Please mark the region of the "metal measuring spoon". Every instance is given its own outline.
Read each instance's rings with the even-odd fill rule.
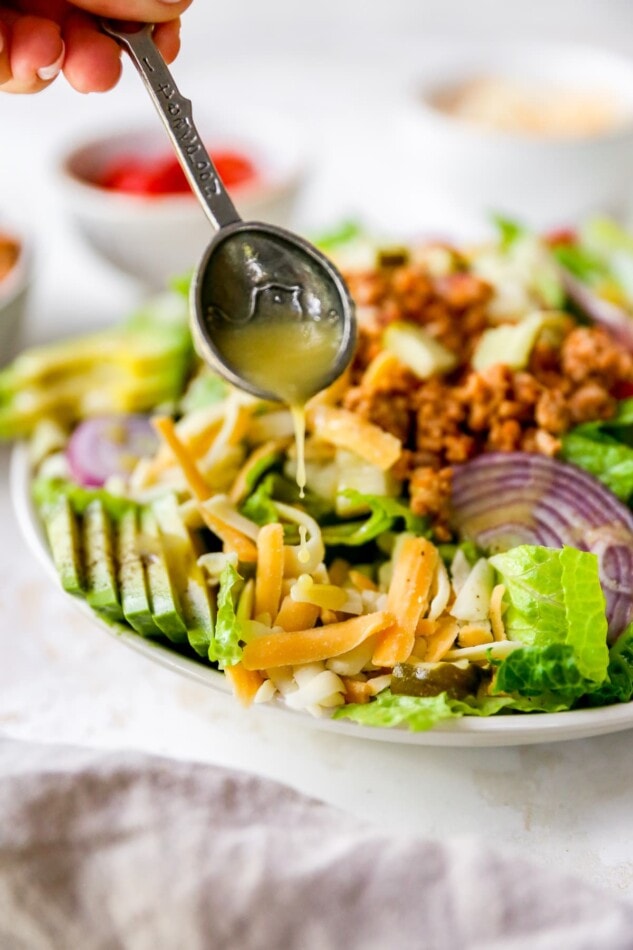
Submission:
[[[144,25],[134,31],[104,19],[101,28],[127,51],[135,65],[165,126],[184,173],[216,233],[203,255],[194,275],[191,290],[191,318],[194,337],[200,354],[212,367],[233,384],[259,397],[273,400],[284,398],[284,394],[271,388],[262,388],[262,382],[241,375],[234,359],[228,358],[221,345],[227,328],[250,327],[256,322],[273,326],[277,312],[287,321],[301,321],[308,333],[325,325],[334,339],[331,358],[324,367],[323,378],[311,382],[314,391],[305,393],[305,399],[331,384],[342,373],[351,360],[356,336],[354,309],[346,287],[338,271],[317,249],[301,238],[281,228],[265,223],[242,221],[223,185],[193,122],[191,102],[181,95],[167,66],[152,38],[153,25]],[[309,343],[300,356],[310,363]]]

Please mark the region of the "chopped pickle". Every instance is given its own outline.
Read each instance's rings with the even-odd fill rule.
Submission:
[[[419,697],[434,696],[444,692],[451,698],[460,700],[476,692],[481,680],[481,669],[470,664],[443,662],[436,663],[398,664],[394,667],[391,682],[392,693]]]

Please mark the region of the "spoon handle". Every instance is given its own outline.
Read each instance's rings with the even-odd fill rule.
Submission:
[[[120,28],[111,21],[101,20],[101,29],[117,41],[130,56],[144,83],[165,126],[179,161],[190,184],[212,225],[218,230],[241,219],[214,166],[193,121],[191,101],[182,96],[177,87],[172,75],[152,38],[153,25],[148,24],[133,32]]]

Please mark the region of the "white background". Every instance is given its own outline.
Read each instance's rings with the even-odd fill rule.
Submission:
[[[16,737],[140,748],[234,765],[275,777],[388,826],[432,835],[479,834],[547,863],[574,871],[618,893],[633,893],[633,826],[630,816],[630,789],[633,782],[633,734],[551,745],[500,750],[401,748],[322,734],[274,716],[239,712],[231,701],[155,667],[120,646],[80,616],[42,574],[18,534],[7,487],[7,453],[3,451],[0,497],[0,729]],[[433,202],[432,184],[404,174],[391,122],[408,84],[430,59],[461,38],[527,36],[596,42],[633,53],[633,5],[630,0],[531,0],[376,2],[322,0],[318,3],[197,0],[184,22],[183,55],[174,69],[184,91],[203,107],[234,115],[238,109],[279,109],[310,148],[313,172],[297,222],[305,229],[335,222],[340,216],[356,212],[389,233],[439,225],[442,210]],[[119,90],[107,96],[78,97],[62,85],[30,100],[0,99],[0,211],[23,225],[34,239],[36,258],[28,337],[37,340],[96,325],[122,315],[142,294],[143,290],[96,259],[70,229],[55,187],[54,158],[61,144],[115,119],[145,116],[150,108],[129,66]]]

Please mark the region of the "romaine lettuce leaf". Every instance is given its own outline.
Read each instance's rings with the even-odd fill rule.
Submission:
[[[498,214],[493,217],[499,236],[497,244],[473,255],[472,261],[475,272],[495,286],[502,285],[509,281],[526,291],[534,306],[557,310],[564,307],[566,297],[558,267],[547,244],[537,235],[517,222]]]
[[[325,526],[322,531],[324,543],[328,546],[342,545],[349,546],[360,546],[376,539],[382,534],[395,528],[418,535],[426,534],[427,526],[425,520],[412,512],[406,503],[389,497],[366,494],[350,489],[341,493],[352,501],[354,505],[363,505],[370,508],[370,514],[366,519],[343,522],[338,524]]]
[[[327,253],[334,251],[354,241],[361,239],[367,239],[367,235],[365,230],[359,222],[351,220],[345,220],[329,231],[313,236],[313,243],[323,251]]]
[[[204,372],[197,375],[191,382],[181,400],[179,406],[180,413],[186,414],[222,401],[227,397],[229,390],[228,384],[219,376],[210,372]]]
[[[562,441],[561,458],[586,471],[598,479],[622,501],[628,502],[633,494],[633,449],[601,431],[587,432],[579,431],[586,427],[581,426],[565,435]]]
[[[567,270],[599,295],[624,307],[629,307],[633,296],[633,236],[612,219],[606,218],[594,218],[585,222],[576,241],[570,244],[564,243],[551,249],[556,260]]]
[[[609,660],[606,678],[600,685],[584,677],[580,671],[574,651],[569,645],[554,644],[544,647],[530,647],[515,650],[498,666],[494,681],[493,692],[512,694],[512,703],[507,708],[527,712],[534,711],[555,712],[568,709],[578,705],[603,706],[621,702],[629,702],[633,697],[633,623],[620,636],[609,652]]]
[[[509,606],[504,619],[508,637],[529,646],[545,647],[551,644],[566,644],[573,649],[580,674],[598,685],[605,679],[608,664],[607,627],[604,595],[599,581],[597,556],[565,546],[561,551],[537,546],[523,545],[492,557],[490,562],[500,576],[501,582],[505,585]]]
[[[445,693],[431,697],[414,697],[402,695],[393,695],[389,689],[380,693],[374,701],[366,704],[349,704],[338,708],[334,714],[335,719],[348,718],[360,724],[387,728],[405,725],[412,731],[424,731],[431,728],[441,721],[454,718],[460,714],[453,711],[451,704]]]
[[[481,557],[483,553],[472,540],[463,540],[458,543],[441,543],[436,545],[442,559],[447,566],[451,564],[458,550],[462,552],[472,568]]]
[[[260,525],[278,521],[279,517],[274,502],[278,501],[301,508],[318,522],[329,516],[333,511],[332,503],[306,488],[303,497],[296,483],[291,481],[277,472],[271,472],[259,482],[254,490],[244,501],[240,509],[242,514]]]
[[[531,701],[526,705],[518,701],[512,708],[537,709],[544,711],[556,711],[570,708],[572,704],[595,685],[580,673],[574,650],[570,645],[559,643],[553,643],[543,647],[529,647],[516,649],[504,659],[496,670],[493,689],[494,693],[516,694]]]
[[[240,661],[242,654],[240,643],[242,636],[241,626],[236,615],[236,596],[242,579],[232,564],[227,563],[220,576],[220,583],[217,602],[217,614],[214,632],[209,647],[208,655],[210,660],[218,663],[221,669],[234,665]]]
[[[364,725],[388,728],[405,725],[412,731],[425,731],[443,721],[467,715],[480,716],[494,715],[511,704],[512,700],[504,696],[485,696],[480,699],[473,698],[469,702],[450,699],[446,693],[428,697],[417,697],[392,694],[388,688],[380,693],[374,701],[366,704],[349,704],[341,707],[334,713],[334,719],[347,718]]]
[[[321,524],[323,540],[327,546],[359,546],[372,541],[388,531],[397,529],[419,535],[425,534],[427,529],[426,521],[413,513],[404,501],[385,496],[365,494],[353,489],[348,489],[341,493],[356,506],[370,508],[370,513],[366,518],[334,521],[335,515],[331,503],[306,489],[304,497],[300,497],[298,487],[279,473],[273,472],[266,476],[241,506],[240,512],[260,525],[279,520],[274,501],[280,501],[301,507]]]
[[[624,630],[610,650],[607,677],[604,683],[588,697],[589,704],[593,706],[609,705],[614,703],[631,701],[633,697],[633,623]]]
[[[258,525],[263,526],[267,524],[276,522],[280,519],[275,505],[266,489],[266,486],[262,483],[245,501],[240,508],[240,513]]]
[[[612,420],[586,423],[576,427],[563,436],[560,457],[593,475],[597,478],[621,500],[628,502],[633,494],[633,399],[626,399],[619,404],[617,415]]]
[[[492,213],[491,220],[498,233],[499,243],[502,250],[508,250],[519,239],[529,234],[529,231],[522,224],[499,213]]]
[[[552,248],[552,252],[557,261],[574,276],[584,283],[590,285],[609,276],[608,270],[602,261],[594,254],[582,245],[574,243],[575,244],[560,244]]]
[[[175,292],[179,294],[188,301],[190,293],[192,279],[194,274],[193,269],[188,271],[174,276],[169,280],[169,287]]]

